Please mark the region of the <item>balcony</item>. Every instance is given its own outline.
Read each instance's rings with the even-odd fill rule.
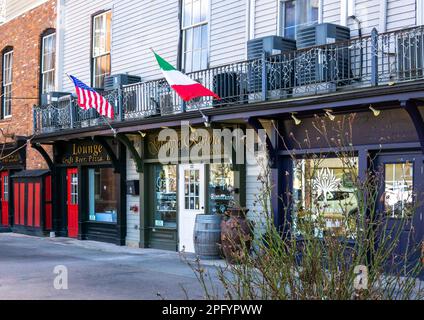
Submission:
[[[115,108],[115,122],[121,122],[167,116],[202,109],[224,108],[231,106],[258,103],[269,101],[284,101],[289,99],[320,95],[326,95],[337,92],[348,92],[395,83],[409,82],[424,79],[424,26],[410,29],[380,34],[374,32],[369,36],[331,44],[269,56],[265,54],[259,59],[249,60],[207,69],[189,74],[191,78],[200,82],[223,98],[219,101],[208,98],[201,98],[185,104],[168,85],[164,79],[149,81],[121,87],[117,90],[103,93]],[[34,134],[54,133],[65,130],[106,125],[105,120],[99,117],[95,110],[83,110],[76,105],[76,98],[67,95],[53,105],[33,107]]]

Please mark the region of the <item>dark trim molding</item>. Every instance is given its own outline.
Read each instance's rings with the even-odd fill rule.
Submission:
[[[49,155],[41,145],[40,143],[35,143],[31,144],[31,146],[33,149],[37,150],[46,162],[48,166],[50,171],[53,172],[55,167],[55,166],[52,159],[51,159]]]
[[[418,104],[419,102],[415,100],[408,100],[406,101],[401,101],[401,107],[404,108],[410,117],[412,121],[418,136],[419,141],[421,146],[421,150],[424,155],[424,121],[422,116],[419,110],[418,109]]]
[[[271,168],[276,168],[277,163],[276,154],[277,156],[277,151],[267,133],[266,138],[266,143],[269,155],[270,163],[271,164],[269,164]],[[253,117],[247,119],[248,124],[258,133],[259,130],[265,130],[263,126],[259,120],[259,118]]]
[[[114,172],[117,173],[121,173],[121,166],[118,157],[115,153],[112,148],[109,144],[105,138],[105,137],[96,136],[92,139],[104,147],[108,155],[110,156],[112,164],[114,168]]]
[[[132,141],[124,134],[117,134],[117,139],[127,147],[131,154],[134,159],[136,165],[136,169],[138,173],[143,173],[144,171],[144,165],[142,157],[140,155],[135,148],[134,145],[133,141]]]

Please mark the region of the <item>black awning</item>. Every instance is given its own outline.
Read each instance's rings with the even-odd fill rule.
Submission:
[[[33,178],[40,177],[50,174],[50,170],[42,169],[44,170],[26,170],[20,171],[11,176],[13,177],[11,178],[25,178],[25,177],[29,178]]]

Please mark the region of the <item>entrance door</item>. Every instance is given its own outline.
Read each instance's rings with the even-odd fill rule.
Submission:
[[[1,178],[1,186],[0,190],[1,194],[1,225],[6,226],[10,225],[9,224],[9,175],[7,171],[3,171],[0,176]]]
[[[178,226],[179,232],[179,250],[182,251],[184,247],[185,252],[194,252],[194,248],[193,235],[196,215],[205,213],[205,164],[188,164],[188,165],[179,165],[179,221]]]
[[[399,244],[394,252],[395,256],[391,257],[391,261],[396,262],[404,261],[406,251],[408,254],[408,260],[414,260],[419,258],[419,251],[414,252],[423,239],[423,204],[416,201],[422,197],[418,196],[423,193],[423,161],[420,156],[388,155],[378,157],[379,166],[383,171],[383,180],[380,200],[380,210],[385,216],[385,221],[386,235],[393,231],[398,233]]]
[[[68,237],[76,238],[78,235],[78,168],[71,168],[67,170],[67,207],[68,229]]]

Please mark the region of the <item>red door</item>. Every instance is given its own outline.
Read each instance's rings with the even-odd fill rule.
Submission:
[[[7,171],[2,171],[0,177],[1,175],[1,186],[0,190],[1,194],[1,225],[5,226],[9,225],[9,176]]]
[[[78,168],[71,168],[67,170],[67,200],[68,222],[68,237],[76,238],[78,235]]]

